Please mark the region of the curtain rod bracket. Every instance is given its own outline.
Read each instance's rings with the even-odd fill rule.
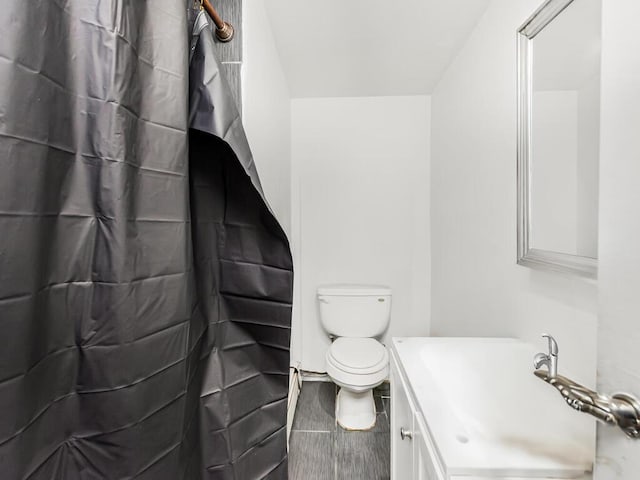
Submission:
[[[223,43],[229,42],[233,39],[235,31],[233,26],[227,22],[223,22],[222,28],[218,28],[216,25],[215,35],[218,40]]]
[[[215,32],[215,36],[219,42],[226,43],[232,40],[234,36],[234,27],[229,23],[223,21],[215,9],[214,9],[209,0],[200,0],[201,7],[204,8],[213,21],[216,27]]]

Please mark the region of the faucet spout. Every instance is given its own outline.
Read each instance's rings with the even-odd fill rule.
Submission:
[[[551,335],[547,334],[543,334],[542,337],[548,339],[548,345],[549,355],[553,356],[557,356],[558,354],[558,346],[556,340]]]

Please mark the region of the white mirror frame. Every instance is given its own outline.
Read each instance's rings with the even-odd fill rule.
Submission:
[[[531,224],[531,151],[532,77],[532,39],[574,0],[548,0],[518,29],[518,83],[517,87],[518,105],[517,176],[517,264],[525,266],[572,273],[592,278],[597,278],[597,259],[575,255],[531,248],[530,244]]]

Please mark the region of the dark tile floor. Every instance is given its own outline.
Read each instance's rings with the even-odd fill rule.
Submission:
[[[388,410],[389,406],[389,389],[386,383],[374,390],[377,415],[376,425],[372,430],[364,432],[351,432],[343,430],[335,421],[335,397],[338,389],[335,384],[327,382],[305,382],[298,401],[290,439],[289,454],[289,480],[381,480],[390,478],[390,443]]]

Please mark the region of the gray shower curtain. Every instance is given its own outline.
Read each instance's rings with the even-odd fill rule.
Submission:
[[[292,283],[292,264],[287,238],[266,203],[238,115],[214,57],[212,31],[191,0],[5,0],[0,11],[0,373],[0,480],[29,479],[230,479],[287,478],[286,423]]]

